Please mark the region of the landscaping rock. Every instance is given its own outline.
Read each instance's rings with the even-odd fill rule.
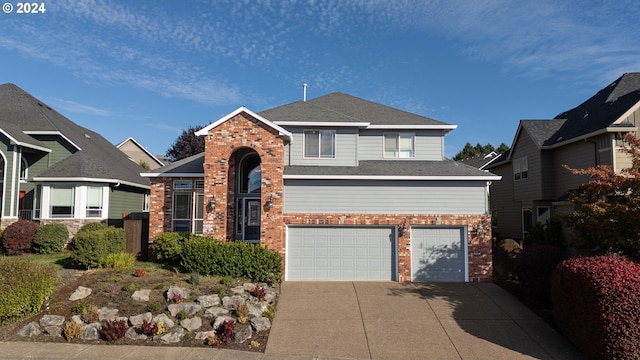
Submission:
[[[176,317],[180,313],[184,311],[189,315],[187,316],[192,316],[199,312],[202,308],[202,306],[193,302],[186,303],[172,304],[168,306],[168,309],[171,314],[171,316]]]
[[[80,338],[83,340],[97,340],[101,337],[99,337],[99,332],[101,328],[101,323],[92,323],[92,324],[85,325],[83,329],[83,333]]]
[[[180,342],[185,333],[185,330],[181,327],[177,327],[164,334],[154,336],[153,340],[162,343],[176,343]]]
[[[98,308],[99,319],[100,321],[109,320],[115,320],[119,311],[118,309],[112,308],[103,307],[99,309]]]
[[[252,334],[252,330],[251,326],[247,325],[240,325],[236,324],[231,336],[231,339],[233,343],[242,343],[251,338]]]
[[[125,337],[132,340],[147,340],[148,336],[144,334],[142,334],[139,328],[135,327],[131,327],[125,332]]]
[[[222,300],[223,307],[230,310],[236,310],[238,305],[246,301],[244,297],[237,295],[235,295],[230,297],[228,296],[223,297]]]
[[[159,314],[152,319],[152,322],[159,323],[157,322],[162,322],[164,323],[166,328],[169,329],[174,327],[175,325],[174,321],[169,318],[166,314]]]
[[[267,318],[263,317],[254,317],[249,320],[249,322],[251,326],[256,332],[260,332],[264,331],[269,330],[271,326],[271,322]]]
[[[278,292],[276,289],[272,288],[265,288],[265,296],[264,301],[268,303],[269,304],[274,304],[278,294]]]
[[[64,316],[56,315],[45,315],[40,319],[39,323],[42,327],[53,326],[61,326],[64,324],[65,318]]]
[[[205,311],[204,316],[208,318],[214,318],[223,315],[229,314],[229,310],[219,307],[213,307],[209,308]]]
[[[60,337],[62,336],[62,328],[59,326],[45,326],[44,329],[44,333],[51,336]]]
[[[243,294],[245,293],[245,289],[244,286],[236,286],[236,287],[229,289],[235,294]]]
[[[87,297],[92,293],[92,289],[87,287],[80,286],[70,295],[69,299],[70,301],[74,301],[83,299]]]
[[[130,322],[132,326],[136,327],[137,326],[141,326],[145,319],[147,322],[151,322],[153,317],[151,312],[140,314],[129,317],[129,322]]]
[[[40,325],[37,322],[33,321],[35,322],[31,322],[19,330],[18,335],[24,337],[30,337],[39,335],[42,333]]]
[[[253,303],[249,304],[250,315],[252,315],[256,317],[261,317],[263,313],[267,310],[267,306],[266,303],[260,302],[262,303]]]
[[[71,321],[81,325],[85,325],[84,321],[82,320],[82,316],[80,315],[74,315],[71,317]]]
[[[210,336],[215,336],[216,334],[216,332],[212,330],[212,331],[197,332],[195,335],[195,339],[198,340],[203,340],[209,337]]]
[[[180,325],[184,328],[189,331],[193,331],[199,329],[202,325],[202,319],[199,317],[192,317],[194,318],[185,319],[180,322]]]
[[[214,295],[207,295],[201,296],[197,298],[197,301],[202,307],[207,308],[219,305],[220,303],[220,297],[216,294],[212,294]]]
[[[170,301],[174,301],[175,296],[179,294],[180,300],[184,300],[188,298],[190,293],[188,289],[181,288],[177,286],[172,286],[167,290],[166,297],[167,301],[172,302]]]
[[[244,291],[248,292],[252,289],[256,287],[256,284],[252,283],[244,283],[243,286]]]
[[[222,327],[223,322],[229,320],[234,322],[235,324],[236,320],[232,316],[226,315],[222,315],[218,317],[217,316],[212,325],[213,329],[216,330],[220,328],[221,325]]]
[[[142,289],[134,292],[131,297],[134,301],[149,301],[150,289]]]

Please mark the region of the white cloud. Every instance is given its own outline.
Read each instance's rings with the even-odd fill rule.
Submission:
[[[46,101],[55,107],[68,112],[82,114],[86,114],[96,116],[111,116],[112,112],[102,109],[68,100],[55,98]]]

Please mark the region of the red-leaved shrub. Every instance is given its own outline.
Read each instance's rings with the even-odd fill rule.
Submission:
[[[27,220],[23,220],[21,219],[7,227],[2,234],[2,246],[6,255],[19,255],[29,251],[31,249],[34,236],[38,228],[38,223]]]
[[[640,359],[640,264],[620,256],[598,256],[592,257],[571,258],[559,264],[552,276],[552,297],[554,317],[563,334],[572,342],[590,359]]]
[[[551,280],[552,272],[560,262],[566,258],[565,251],[556,246],[539,244],[530,244],[525,246],[515,258],[515,274],[520,284],[521,290],[531,303],[540,306],[548,306],[551,302],[550,294],[551,288]]]

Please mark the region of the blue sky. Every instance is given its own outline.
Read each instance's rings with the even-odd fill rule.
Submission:
[[[447,156],[451,157],[467,143],[510,144],[520,119],[547,119],[576,106],[625,72],[640,71],[640,1],[470,1],[419,1],[415,0],[329,1],[217,1],[88,1],[45,0],[45,14],[17,14],[14,0],[5,0],[14,5],[12,14],[0,13],[0,83],[13,82],[80,125],[99,132],[114,144],[132,136],[155,154],[164,154],[183,130],[192,125],[206,125],[243,105],[256,112],[302,99],[302,83],[308,83],[308,99],[339,91],[459,126],[445,140]]]

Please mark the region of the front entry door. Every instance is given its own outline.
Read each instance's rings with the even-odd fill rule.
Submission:
[[[252,199],[244,199],[244,224],[243,228],[244,238],[245,241],[259,242],[260,238],[260,199],[250,198]]]

